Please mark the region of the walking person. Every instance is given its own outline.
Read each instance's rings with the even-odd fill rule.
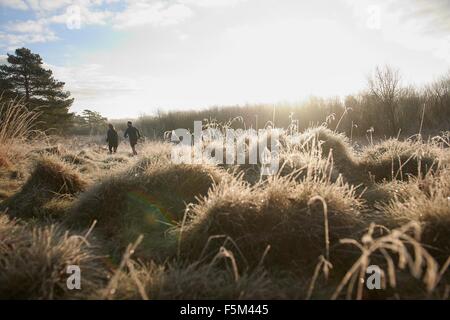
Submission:
[[[131,148],[132,148],[133,155],[137,155],[137,151],[136,151],[135,147],[139,138],[141,137],[139,130],[135,127],[132,126],[132,122],[128,120],[127,124],[127,128],[124,134],[125,139],[126,138],[129,138]]]
[[[108,125],[109,128],[107,133],[107,137],[106,141],[108,142],[109,152],[110,154],[115,153],[117,152],[118,144],[118,134],[113,125],[111,124]]]

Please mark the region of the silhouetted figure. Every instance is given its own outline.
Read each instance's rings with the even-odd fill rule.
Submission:
[[[109,152],[111,155],[114,151],[115,154],[117,152],[118,144],[118,136],[117,132],[112,124],[109,124],[108,126],[109,128],[107,133],[107,137],[106,141],[108,142]]]
[[[137,155],[135,148],[136,145],[138,140],[141,136],[138,129],[132,126],[132,122],[128,120],[127,125],[128,127],[125,132],[124,135],[125,138],[129,137],[130,144],[134,155]]]

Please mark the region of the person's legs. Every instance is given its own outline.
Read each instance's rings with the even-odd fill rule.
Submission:
[[[132,149],[133,155],[137,155],[137,152],[135,148],[137,141],[131,141],[130,139],[130,144]]]
[[[113,153],[116,153],[117,151],[118,146],[116,145],[114,146],[113,147]]]
[[[111,154],[113,150],[113,147],[110,143],[108,147],[109,149],[109,153]]]

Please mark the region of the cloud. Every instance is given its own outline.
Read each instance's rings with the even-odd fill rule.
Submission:
[[[0,6],[17,9],[31,11],[37,19],[30,19],[23,21],[11,21],[0,26],[1,40],[0,48],[5,48],[9,49],[15,46],[30,43],[41,43],[58,40],[58,38],[51,26],[55,24],[64,24],[70,29],[79,29],[91,25],[108,25],[116,29],[124,29],[137,28],[145,26],[161,27],[179,24],[186,21],[194,15],[193,7],[203,7],[207,8],[216,7],[234,6],[247,0],[125,0],[119,11],[110,11],[106,5],[122,1],[119,0],[0,0]],[[187,39],[187,34],[180,37],[181,41]]]
[[[50,26],[54,24],[66,24],[67,28],[72,29],[78,29],[87,25],[106,25],[113,14],[106,10],[99,10],[92,7],[107,3],[115,2],[117,0],[82,0],[74,1],[64,0],[60,1],[40,0],[27,0],[28,6],[36,14],[37,19],[30,19],[23,21],[10,21],[2,26],[0,30],[1,48],[9,49],[31,43],[43,43],[59,39]],[[3,1],[0,6],[5,4]]]
[[[57,0],[59,1],[51,0],[27,0],[28,3],[30,8],[35,11],[42,12],[49,12],[57,10],[62,8],[74,2],[70,0]]]
[[[8,56],[6,55],[0,55],[0,65],[7,64],[7,60]]]
[[[65,90],[70,91],[72,96],[76,98],[73,111],[79,111],[94,106],[98,107],[98,101],[114,101],[123,96],[136,95],[138,91],[142,91],[143,89],[140,84],[141,80],[124,76],[119,76],[113,75],[100,64],[90,63],[78,65],[60,66],[49,64],[44,62],[43,67],[46,69],[51,69],[55,78],[65,82]],[[7,64],[7,55],[0,55],[0,64]],[[108,105],[106,104],[102,113],[108,114]]]
[[[52,16],[46,19],[45,18],[46,23],[51,24],[66,24],[69,28],[71,24],[76,25],[76,28],[80,28],[87,25],[104,25],[108,23],[108,19],[112,17],[112,12],[107,11],[96,10],[92,10],[88,7],[78,6],[74,6],[76,5],[67,7],[65,12],[61,14]]]
[[[2,6],[13,9],[22,10],[28,10],[28,7],[24,0],[1,0],[0,2],[0,6]]]
[[[450,32],[450,1],[446,0],[432,0],[428,1],[418,0],[399,0],[395,1],[389,0],[345,0],[343,1],[352,7],[354,15],[360,20],[365,20],[370,19],[370,8],[378,8],[380,12],[380,16],[381,20],[388,23],[394,21],[400,25],[407,25],[417,31],[438,33],[443,32],[447,33]]]
[[[121,29],[146,25],[161,26],[165,26],[177,24],[184,21],[193,15],[193,11],[186,5],[178,3],[168,3],[160,1],[155,2],[141,1],[131,1],[125,10],[117,14],[113,22],[114,27]]]
[[[389,3],[386,9],[386,14],[388,19],[392,20],[391,28],[393,31],[392,38],[407,47],[419,51],[431,51],[434,56],[450,64],[450,1],[446,0],[423,1],[417,0],[399,0],[401,1]]]
[[[138,81],[134,79],[121,76],[119,77],[107,72],[103,66],[99,64],[90,63],[88,64],[65,66],[57,66],[48,64],[44,64],[44,67],[52,70],[56,79],[64,79],[66,82],[66,89],[70,91],[78,99],[84,99],[96,97],[111,97],[121,92],[131,92],[136,91],[139,86]]]
[[[201,7],[218,7],[235,6],[243,2],[248,1],[246,0],[180,0],[180,3],[187,5],[189,5]]]
[[[450,1],[446,0],[423,1],[415,0],[405,1],[403,0],[398,3],[392,3],[391,8],[397,11],[400,17],[413,24],[419,22],[420,27],[424,33],[443,34],[450,34]]]
[[[124,116],[129,115],[130,109],[126,107],[134,104],[130,101],[130,97],[137,97],[141,93],[147,91],[142,86],[143,80],[139,78],[130,77],[122,75],[115,75],[101,64],[93,63],[88,63],[79,65],[57,66],[44,63],[44,67],[52,70],[55,78],[60,80],[65,81],[65,89],[71,92],[72,97],[74,97],[75,101],[70,111],[79,112],[87,108],[94,108],[98,111],[107,116],[115,113]]]
[[[25,33],[33,33],[31,34],[39,33],[50,32],[49,31],[46,25],[45,21],[39,20],[28,20],[26,21],[21,21],[11,22],[6,26],[6,30],[10,32]]]
[[[345,0],[346,3],[352,7],[353,13],[356,18],[359,25],[368,27],[368,21],[372,18],[370,8],[376,8],[379,15],[379,26],[378,31],[382,34],[384,38],[394,43],[397,43],[409,49],[420,52],[430,52],[436,57],[450,64],[450,1],[446,0],[435,0],[431,1],[413,0],[399,0],[395,1],[387,0]]]
[[[5,47],[9,50],[32,43],[44,43],[57,40],[58,38],[55,33],[49,27],[47,23],[43,18],[39,20],[34,20],[18,21],[10,22],[4,27],[6,31],[0,31],[0,39],[2,44],[0,47]]]
[[[55,33],[51,31],[47,33],[39,33],[19,34],[15,34],[5,33],[0,31],[0,42],[7,44],[2,46],[8,50],[12,50],[30,43],[43,43],[57,40],[58,38]]]
[[[0,27],[1,48],[13,48],[14,46],[32,43],[53,41],[59,39],[51,29],[52,24],[64,24],[70,29],[78,29],[90,25],[109,25],[117,29],[122,29],[146,26],[168,26],[178,24],[193,16],[192,9],[180,0],[172,1],[152,0],[148,1],[142,0],[129,0],[125,2],[126,6],[120,11],[108,11],[107,5],[120,0],[78,0],[74,1],[66,0],[57,1],[49,0],[26,0],[20,1],[2,0],[0,6],[19,8],[23,10],[31,9],[37,18],[23,21],[11,21]],[[190,1],[194,4],[202,5],[201,1]],[[217,4],[222,1],[212,0]],[[231,0],[234,2],[242,0]]]

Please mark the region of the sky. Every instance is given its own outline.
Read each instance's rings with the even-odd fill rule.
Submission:
[[[55,78],[66,83],[66,87],[75,99],[71,111],[78,112],[84,109],[95,110],[110,118],[134,117],[144,114],[154,114],[158,111],[196,109],[216,105],[230,105],[252,103],[296,102],[312,95],[327,97],[356,93],[366,87],[368,74],[378,65],[388,64],[399,69],[405,84],[423,85],[446,73],[450,68],[450,0],[316,0],[312,1],[286,0],[0,0],[0,63],[6,62],[6,54],[24,46],[41,55],[47,67],[53,70]]]

